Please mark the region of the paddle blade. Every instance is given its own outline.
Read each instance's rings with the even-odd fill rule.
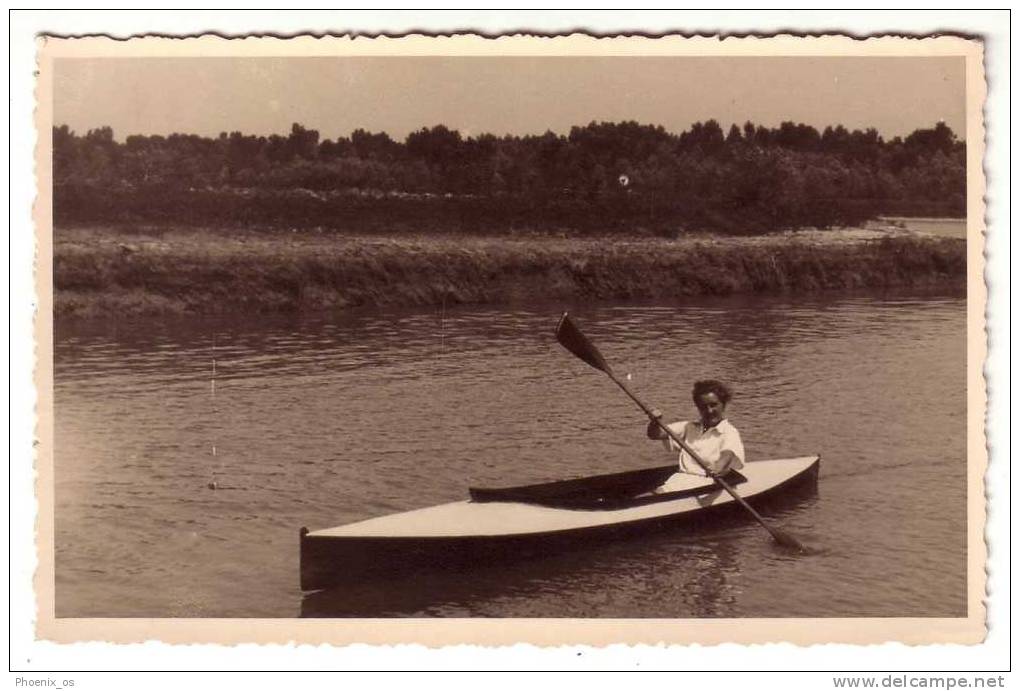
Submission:
[[[804,554],[808,553],[808,549],[795,538],[791,535],[773,527],[769,529],[776,543],[782,547],[792,551]]]
[[[557,341],[570,352],[591,366],[608,374],[611,373],[611,369],[599,351],[580,330],[566,311],[558,323],[556,334]]]

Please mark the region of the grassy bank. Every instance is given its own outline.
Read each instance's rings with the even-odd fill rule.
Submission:
[[[679,240],[602,238],[584,239],[449,237],[345,237],[313,232],[239,235],[218,230],[116,230],[106,227],[58,228],[54,241],[55,312],[59,315],[99,316],[103,315],[296,311],[394,305],[402,306],[475,303],[506,304],[542,299],[636,299],[760,292],[802,292],[908,286],[965,285],[966,257],[964,241],[853,231],[834,231],[751,237],[690,237]]]

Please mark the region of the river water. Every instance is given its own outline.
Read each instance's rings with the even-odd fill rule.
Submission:
[[[369,312],[323,317],[276,317],[242,321],[195,319],[59,323],[55,335],[56,616],[62,617],[221,617],[376,616],[615,617],[964,616],[966,612],[965,298],[961,295],[895,295],[810,298],[751,297],[658,304],[552,305],[527,308]],[[467,578],[438,575],[303,597],[298,586],[298,532],[464,498],[467,486],[503,486],[669,463],[660,445],[645,440],[643,415],[607,378],[561,350],[551,333],[565,306],[639,395],[673,416],[692,415],[689,387],[694,378],[721,377],[736,389],[728,416],[743,434],[750,460],[823,453],[818,492],[769,509],[768,517],[817,551],[801,558],[776,549],[758,525],[738,518],[701,533],[672,532],[569,555],[478,571]]]
[[[952,218],[896,217],[881,217],[878,222],[884,224],[892,223],[897,226],[918,234],[925,235],[963,239],[967,238],[967,226],[966,219]]]

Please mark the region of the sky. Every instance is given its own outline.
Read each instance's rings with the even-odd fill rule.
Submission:
[[[841,124],[850,129],[876,128],[886,139],[945,121],[962,140],[965,133],[965,66],[963,57],[386,57],[232,58],[149,58],[57,59],[54,84],[54,121],[82,134],[92,128],[110,125],[119,141],[132,134],[169,134],[175,132],[213,136],[234,130],[256,135],[287,134],[294,122],[319,131],[322,138],[348,137],[353,130],[385,131],[397,140],[422,127],[443,124],[465,135],[567,133],[571,126],[597,121],[634,120],[680,133],[696,122],[714,118],[725,128],[748,121],[772,127],[787,119],[818,127]]]

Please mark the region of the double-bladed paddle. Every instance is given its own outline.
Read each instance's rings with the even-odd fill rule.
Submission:
[[[556,330],[556,338],[561,345],[584,362],[608,375],[643,411],[652,420],[678,445],[719,485],[732,496],[734,500],[750,513],[759,524],[766,529],[779,545],[802,552],[807,551],[801,543],[792,536],[769,525],[761,515],[752,507],[723,479],[712,471],[708,465],[690,446],[655,415],[650,408],[631,391],[624,381],[617,377],[600,352],[595,346],[580,330],[568,313],[563,313]]]

